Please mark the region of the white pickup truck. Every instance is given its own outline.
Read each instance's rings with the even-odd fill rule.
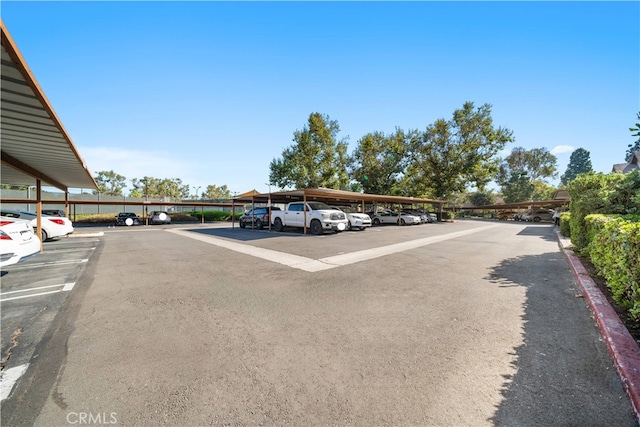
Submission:
[[[271,211],[271,220],[274,231],[282,231],[284,227],[291,227],[304,228],[306,223],[306,228],[310,229],[312,234],[318,235],[327,230],[338,232],[344,231],[348,225],[348,220],[345,213],[337,209],[333,208],[322,202],[307,202],[305,207],[305,202],[290,202],[283,211]]]

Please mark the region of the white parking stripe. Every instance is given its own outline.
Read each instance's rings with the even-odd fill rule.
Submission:
[[[18,296],[7,298],[0,298],[0,303],[2,302],[21,299],[28,298],[50,294],[71,291],[76,283],[64,283],[66,284],[51,285],[15,291],[4,292],[0,294],[0,297],[8,294],[21,293],[31,292],[37,290],[50,288],[55,287],[59,287],[61,288],[53,291],[34,293],[26,295]]]
[[[208,235],[175,229],[166,231],[238,252],[306,271],[311,272],[316,272],[397,253],[483,231],[499,225],[495,224],[446,234],[437,236],[433,236],[365,250],[334,256],[319,259],[319,260],[239,243],[233,242]]]
[[[166,231],[187,237],[220,247],[226,248],[231,250],[285,265],[291,267],[312,272],[333,268],[337,266],[325,264],[313,259],[296,255],[286,253],[233,242],[221,239],[208,235],[175,229],[167,229]]]
[[[11,266],[11,270],[19,270],[30,269],[34,267],[42,267],[72,264],[86,263],[89,259],[77,259],[73,260],[55,261],[50,262],[38,263],[26,263],[21,265],[15,266]]]
[[[338,266],[342,266],[393,254],[420,247],[456,238],[486,230],[498,226],[496,225],[490,225],[469,230],[465,230],[442,235],[428,237],[399,243],[381,247],[368,249],[350,253],[323,258],[317,261]]]
[[[5,400],[10,394],[15,384],[18,380],[26,371],[29,365],[28,363],[22,365],[5,370],[0,372],[0,401]]]

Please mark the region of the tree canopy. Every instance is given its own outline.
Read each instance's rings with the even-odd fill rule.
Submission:
[[[205,192],[203,193],[202,198],[212,200],[227,199],[231,199],[231,193],[226,184],[219,187],[215,185],[208,185]]]
[[[428,126],[424,132],[419,133],[410,143],[410,160],[405,181],[415,196],[428,196],[443,199],[453,194],[465,191],[469,185],[474,185],[481,192],[493,178],[498,169],[499,161],[498,154],[508,142],[513,142],[512,131],[500,127],[495,129],[491,115],[491,105],[485,104],[475,109],[473,102],[466,102],[461,109],[455,111],[451,120],[440,119]]]
[[[569,163],[565,172],[561,177],[561,183],[564,185],[576,178],[580,173],[587,173],[592,171],[592,164],[590,158],[590,152],[583,148],[578,148],[572,152]]]
[[[627,150],[625,159],[627,162],[631,160],[633,153],[640,150],[640,122],[637,122],[634,127],[628,128],[632,133],[632,137],[637,137],[637,140],[633,143],[628,145],[628,150]],[[640,111],[637,114],[637,119],[640,121]]]
[[[349,179],[347,173],[347,142],[338,140],[337,135],[340,129],[337,121],[331,120],[329,116],[318,113],[312,113],[303,129],[295,131],[293,140],[295,144],[282,151],[282,158],[271,160],[269,180],[270,184],[285,188],[304,188],[323,187],[335,189],[348,189]]]
[[[397,127],[395,132],[388,136],[381,132],[375,132],[367,134],[359,140],[358,144],[349,160],[351,178],[360,186],[351,186],[370,194],[400,194],[398,187],[407,164],[407,154],[410,136]]]
[[[112,170],[108,171],[102,171],[96,172],[94,178],[98,186],[98,191],[94,190],[92,194],[100,194],[114,196],[122,196],[123,189],[126,187],[126,177],[117,173]]]
[[[130,194],[131,197],[151,197],[156,198],[165,197],[179,199],[185,199],[189,197],[189,185],[183,184],[181,178],[175,178],[171,179],[167,178],[161,179],[146,176],[141,179],[134,178],[131,181],[133,188]]]
[[[496,180],[501,187],[505,202],[509,203],[525,201],[532,199],[537,188],[544,188],[539,183],[544,183],[545,179],[557,176],[556,168],[557,158],[545,148],[535,148],[531,150],[527,150],[521,147],[516,147],[512,151],[500,164]]]

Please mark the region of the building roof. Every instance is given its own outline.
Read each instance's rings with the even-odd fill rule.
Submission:
[[[2,123],[0,131],[1,147],[1,164],[0,177],[2,184],[35,186],[39,179],[43,185],[56,187],[66,192],[70,188],[97,189],[97,185],[85,163],[32,73],[3,23],[0,19],[1,35],[1,84],[0,111]]]
[[[640,170],[640,151],[635,151],[632,155],[631,159],[627,163],[615,164],[612,169],[612,172],[630,173],[635,170]]]
[[[307,200],[314,200],[323,201],[329,204],[352,204],[365,202],[371,203],[375,202],[384,203],[415,204],[444,204],[443,200],[427,199],[413,197],[382,195],[361,193],[355,192],[318,187],[319,188],[298,189],[298,190],[251,194],[250,192],[234,197],[234,202],[242,202],[246,203],[251,202],[267,203],[269,200],[273,203],[285,203],[302,200],[306,197]]]

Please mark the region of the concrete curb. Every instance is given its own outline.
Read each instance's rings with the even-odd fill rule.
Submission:
[[[629,397],[636,418],[640,425],[640,348],[607,300],[588,273],[583,265],[573,251],[568,248],[571,243],[556,230],[559,244],[565,255],[571,267],[572,271],[595,318],[626,392]]]

